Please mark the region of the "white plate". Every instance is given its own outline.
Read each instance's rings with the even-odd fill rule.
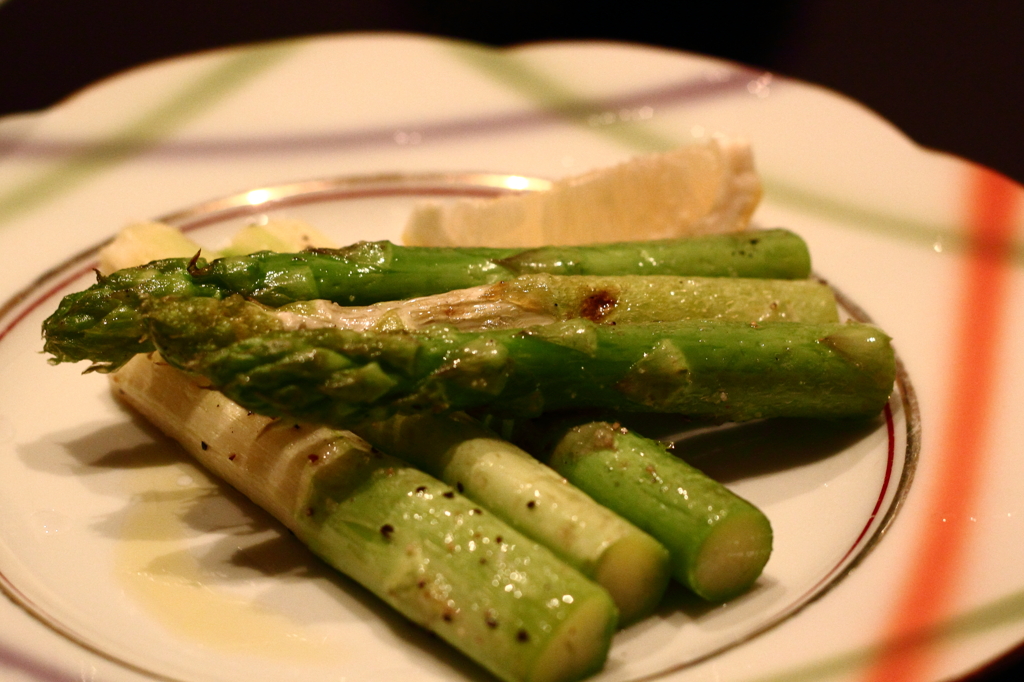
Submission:
[[[891,421],[840,444],[820,434],[753,433],[753,442],[799,445],[782,466],[739,457],[719,472],[771,515],[779,537],[764,579],[752,594],[723,608],[700,609],[683,599],[617,637],[606,679],[939,679],[970,671],[1024,639],[1024,549],[1009,540],[1020,534],[1024,463],[1012,454],[1024,435],[1015,414],[1024,367],[1006,339],[1022,331],[1018,245],[1022,191],[965,162],[923,151],[858,105],[819,89],[692,55],[632,46],[590,43],[537,45],[503,52],[412,36],[358,35],[322,38],[204,54],[157,64],[104,82],[45,114],[0,163],[0,301],[7,301],[0,324],[0,574],[10,601],[0,602],[0,667],[28,679],[350,679],[446,679],[484,676],[474,665],[389,614],[361,589],[323,569],[251,505],[216,484],[111,401],[101,376],[80,377],[78,367],[48,367],[39,352],[38,326],[60,291],[85,285],[80,263],[38,279],[107,237],[129,220],[161,215],[212,197],[302,178],[483,170],[553,178],[720,131],[750,137],[768,190],[757,222],[788,225],[809,240],[817,269],[891,333],[919,395],[923,443],[914,484],[894,521],[875,545],[905,490],[917,429],[907,427],[907,393],[894,400]],[[340,197],[278,209],[310,219],[343,239],[395,237],[414,194],[390,192],[360,199]],[[969,250],[969,237],[988,234],[1001,261]],[[201,228],[202,236],[216,240],[218,224]]]

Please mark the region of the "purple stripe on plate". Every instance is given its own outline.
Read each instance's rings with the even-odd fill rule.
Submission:
[[[565,120],[594,120],[593,125],[605,125],[603,116],[648,107],[678,106],[702,100],[746,93],[748,84],[759,72],[737,67],[712,80],[704,78],[686,80],[606,98],[574,101],[567,104],[555,104],[539,109],[529,109],[486,116],[434,121],[410,121],[385,127],[365,128],[309,135],[293,135],[166,141],[151,151],[150,155],[194,160],[198,157],[302,153],[312,151],[347,151],[361,148],[391,146],[407,146],[500,133],[517,132],[552,125]],[[29,140],[9,151],[10,157],[55,158],[79,154],[110,154],[125,146],[136,146],[135,141],[119,137],[111,141],[70,140],[52,141],[44,139]]]
[[[83,676],[56,667],[29,655],[9,647],[0,642],[0,675],[5,676],[2,670],[17,671],[41,682],[82,682]]]

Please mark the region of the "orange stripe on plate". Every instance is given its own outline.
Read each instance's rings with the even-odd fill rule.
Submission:
[[[1002,176],[981,167],[970,166],[965,198],[967,235],[970,241],[963,262],[961,291],[949,368],[951,375],[942,424],[938,426],[938,444],[936,449],[937,483],[926,503],[925,525],[888,629],[886,643],[866,676],[872,682],[914,682],[929,679],[932,652],[928,645],[928,634],[948,615],[963,563],[970,518],[977,501],[979,483],[988,446],[988,435],[1004,312],[1008,305],[1013,233],[1024,190]]]

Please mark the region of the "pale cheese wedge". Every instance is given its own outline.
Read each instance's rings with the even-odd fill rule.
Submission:
[[[526,247],[659,239],[746,229],[761,196],[761,183],[755,170],[750,145],[744,140],[716,137],[706,142],[683,147],[670,152],[641,156],[622,164],[555,181],[549,190],[483,199],[463,199],[445,203],[430,201],[417,205],[407,223],[402,240],[409,245]]]

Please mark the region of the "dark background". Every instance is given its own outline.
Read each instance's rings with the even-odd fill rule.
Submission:
[[[201,49],[289,36],[348,31],[399,30],[464,38],[496,46],[555,39],[612,39],[652,44],[715,55],[831,87],[869,105],[921,144],[972,158],[1024,183],[1024,0],[799,0],[744,2],[739,0],[669,1],[630,0],[601,10],[596,2],[443,0],[72,0],[8,0],[0,5],[0,114],[44,109],[93,81],[141,63]],[[977,677],[985,680],[1024,679],[1024,667],[1017,652]]]

